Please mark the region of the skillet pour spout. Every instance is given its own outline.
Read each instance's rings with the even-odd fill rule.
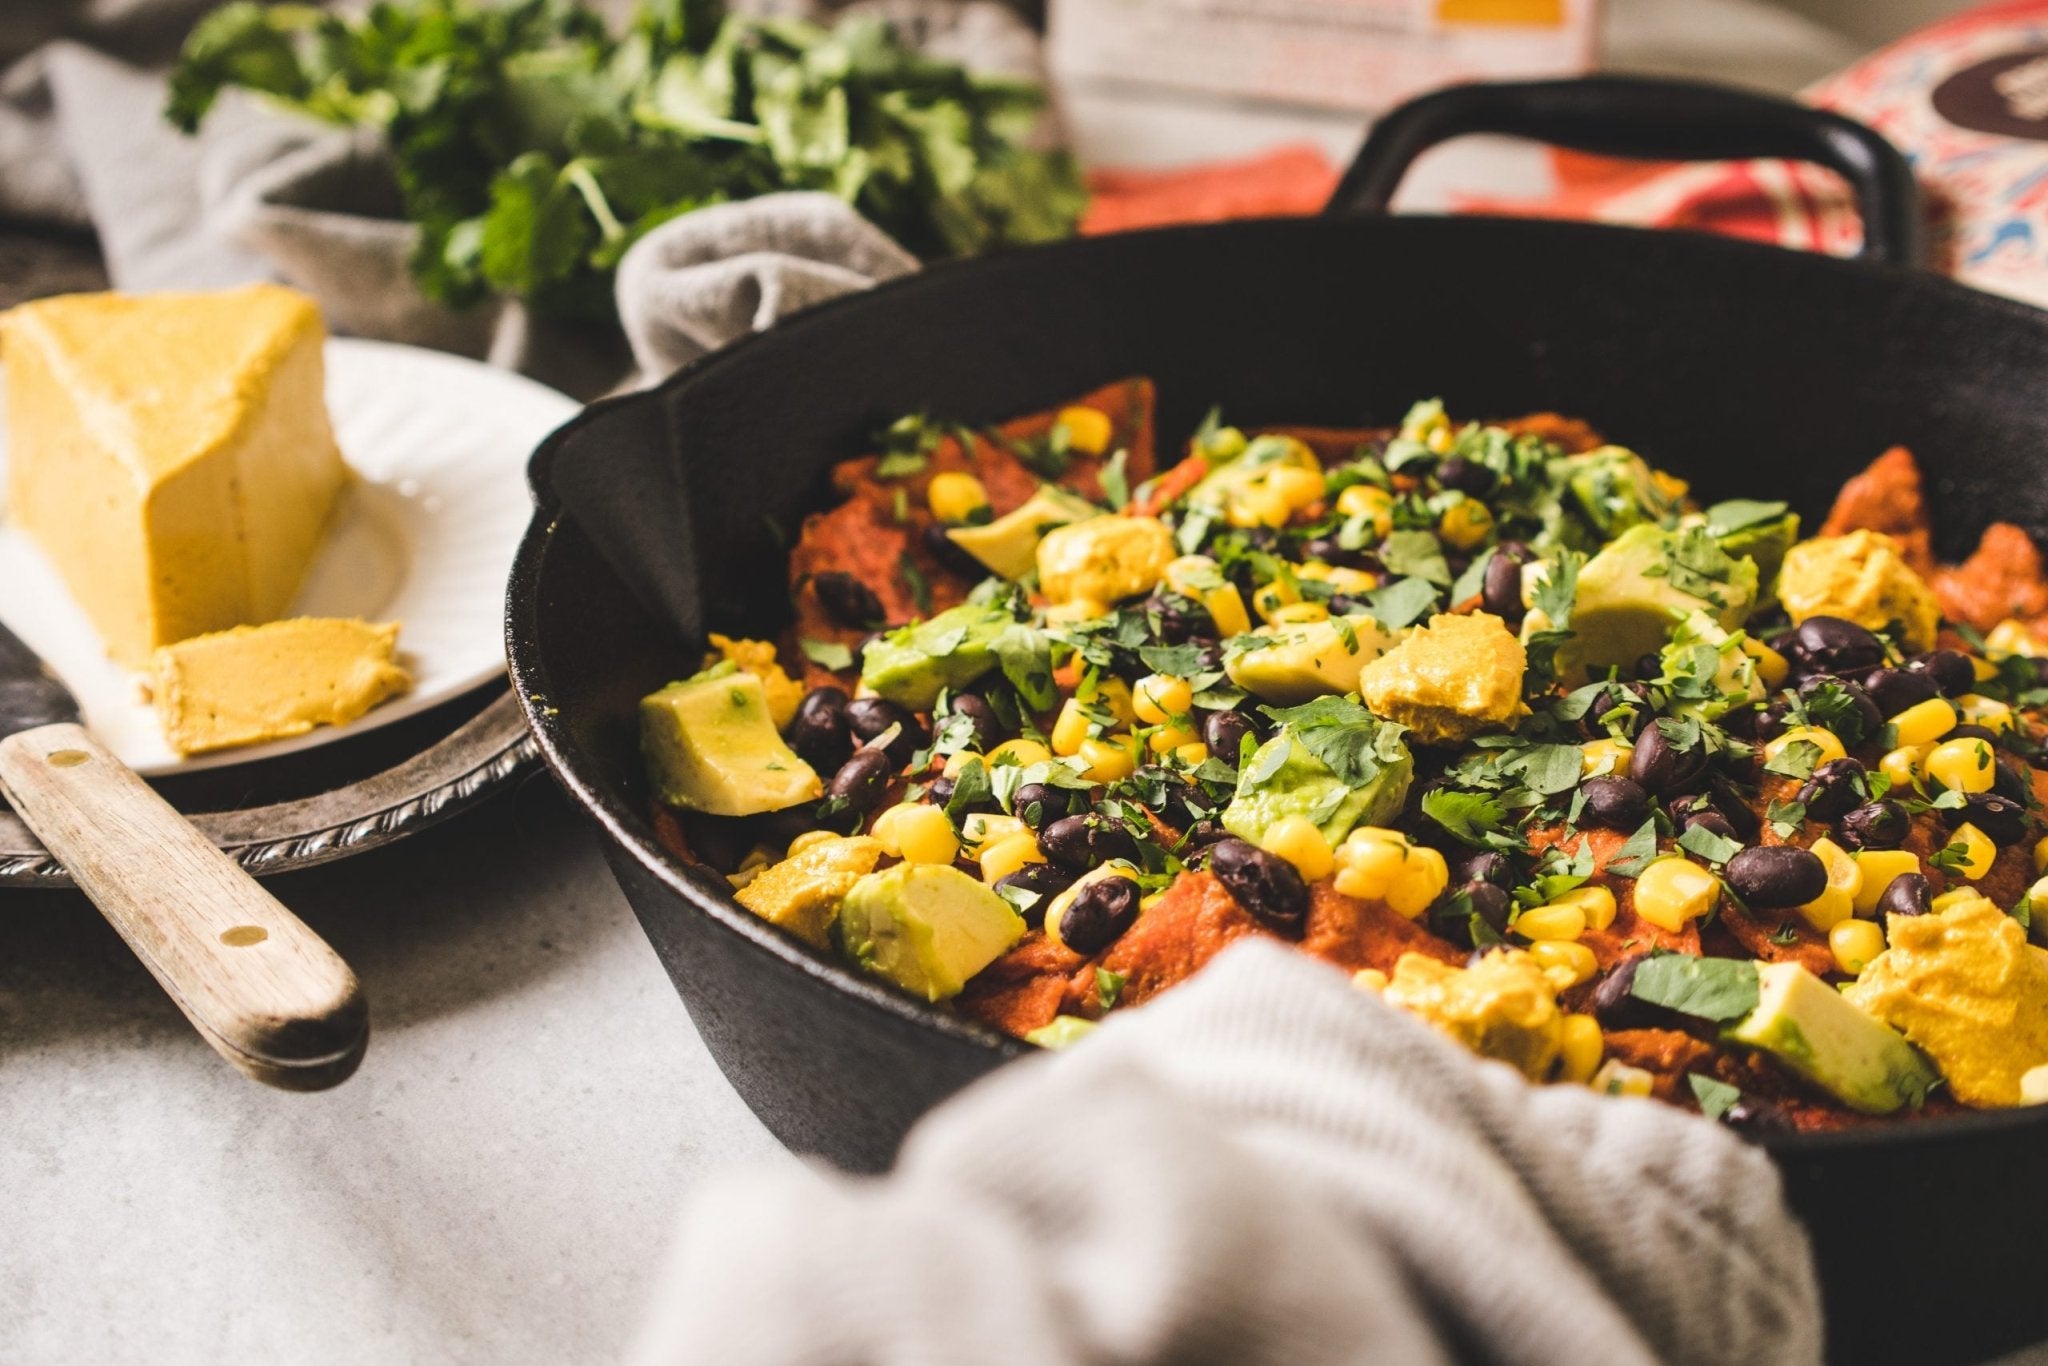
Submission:
[[[597,406],[548,441],[532,464],[538,508],[509,587],[507,640],[513,680],[549,766],[605,833],[606,856],[713,1055],[749,1104],[784,1142],[859,1170],[883,1169],[918,1114],[1026,1047],[881,986],[783,936],[735,905],[723,880],[679,862],[658,841],[634,740],[637,698],[692,669],[706,629],[768,635],[790,619],[783,581],[788,536],[828,500],[827,472],[891,418],[919,410],[979,424],[1041,409],[1123,375],[1154,379],[1165,451],[1219,402],[1235,421],[1389,424],[1421,393],[1469,415],[1569,412],[1694,482],[1699,498],[1778,496],[1814,519],[1853,472],[1896,443],[1936,470],[1937,551],[1959,559],[1993,517],[2040,530],[2048,524],[2048,314],[1916,271],[1919,218],[1909,170],[1881,136],[1839,117],[1732,90],[1605,78],[1451,90],[1383,118],[1324,217],[1161,229],[953,262],[817,308],[691,365],[655,390]],[[1973,1362],[2048,1336],[2048,1310],[2023,1252],[2048,1222],[2048,1117],[2022,1109],[1770,1142],[1792,1203],[1812,1233],[1825,1286],[1831,1356],[1840,1361]],[[1593,151],[1653,157],[1796,156],[1832,166],[1855,188],[1865,219],[1864,259],[1844,261],[1696,234],[1529,220],[1386,216],[1402,169],[1434,140],[1478,131],[1520,133]]]

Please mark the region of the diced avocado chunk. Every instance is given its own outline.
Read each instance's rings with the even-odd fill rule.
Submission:
[[[1211,471],[1190,489],[1186,497],[1190,506],[1215,506],[1225,502],[1232,491],[1253,482],[1272,469],[1282,466],[1291,466],[1322,474],[1322,466],[1311,448],[1296,438],[1269,434],[1253,438],[1240,454],[1222,464],[1210,456]]]
[[[1737,706],[1762,701],[1767,692],[1754,655],[1744,648],[1747,636],[1725,630],[1715,619],[1703,612],[1692,612],[1679,623],[1659,655],[1661,670],[1658,682],[1670,696],[1669,709],[1672,715],[1713,721]]]
[[[1579,572],[1569,640],[1559,649],[1557,663],[1561,677],[1603,674],[1610,666],[1630,667],[1643,656],[1660,652],[1675,625],[1690,613],[1702,610],[1726,631],[1739,630],[1756,603],[1757,569],[1752,560],[1727,556],[1703,526],[1671,531],[1648,524],[1631,527],[1589,560]],[[1531,612],[1524,632],[1546,627],[1541,613]]]
[[[1056,1016],[1050,1023],[1025,1033],[1025,1042],[1053,1050],[1063,1049],[1085,1037],[1097,1027],[1097,1022],[1083,1017],[1066,1015]]]
[[[779,810],[820,797],[823,788],[816,772],[784,744],[773,723],[760,679],[727,663],[643,697],[639,708],[641,748],[649,781],[659,799],[667,804],[717,815],[738,816]]]
[[[971,978],[997,958],[1026,933],[1025,922],[1010,905],[986,885],[950,865],[904,863],[863,877],[844,895],[838,920],[842,952],[859,967],[933,1003],[957,995]]]
[[[983,525],[952,528],[945,532],[950,540],[996,574],[1013,581],[1022,578],[1035,567],[1038,542],[1051,529],[1100,515],[1101,510],[1082,498],[1055,485],[1042,484],[1030,499],[1009,513]]]
[[[1716,505],[1707,511],[1707,525],[1724,551],[1734,557],[1746,556],[1755,562],[1758,572],[1758,602],[1767,603],[1775,599],[1779,574],[1787,551],[1799,539],[1800,519],[1795,512],[1781,511],[1776,516],[1758,516],[1757,510],[1781,505],[1730,502]]]
[[[1235,685],[1275,705],[1294,705],[1325,694],[1341,694],[1356,691],[1363,666],[1387,651],[1394,639],[1371,615],[1356,614],[1314,622],[1260,629],[1250,638],[1251,648],[1232,649],[1226,657],[1225,670]]]
[[[1352,761],[1356,766],[1349,775],[1340,775],[1303,742],[1295,725],[1286,723],[1241,767],[1237,789],[1221,818],[1228,831],[1259,844],[1272,824],[1288,816],[1303,816],[1313,822],[1334,846],[1355,826],[1387,824],[1400,813],[1412,779],[1413,761],[1400,727],[1381,723],[1359,706],[1357,717],[1346,723],[1348,731],[1364,740]]]
[[[1859,1112],[1879,1115],[1921,1104],[1938,1079],[1936,1071],[1893,1029],[1846,1000],[1841,993],[1795,962],[1759,964],[1759,1003],[1753,1011],[1724,1034],[1728,1039],[1769,1052],[1781,1064]]]
[[[1007,610],[969,602],[936,614],[930,620],[897,628],[867,646],[862,658],[862,681],[877,694],[914,710],[929,710],[942,691],[969,683],[999,664],[991,646],[997,637],[1016,623]]]
[[[1658,523],[1676,511],[1679,503],[1660,487],[1650,467],[1639,455],[1622,447],[1609,445],[1556,461],[1555,472],[1561,473],[1579,512],[1603,538],[1610,538],[1638,525]]]

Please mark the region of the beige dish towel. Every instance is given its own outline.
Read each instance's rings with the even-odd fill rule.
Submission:
[[[715,1180],[693,1193],[634,1366],[857,1366],[861,1364],[1292,1366],[1485,1360],[1534,1366],[1801,1366],[1821,1360],[1818,1294],[1805,1235],[1785,1210],[1771,1162],[1725,1130],[1655,1101],[1602,1097],[1581,1086],[1531,1087],[1503,1064],[1480,1061],[1306,955],[1256,940],[1232,949],[1189,984],[1111,1021],[1067,1052],[1014,1064],[935,1112],[914,1132],[892,1176],[873,1180],[787,1166]]]

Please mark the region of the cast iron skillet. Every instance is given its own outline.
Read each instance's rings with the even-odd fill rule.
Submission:
[[[1157,379],[1162,452],[1172,452],[1213,402],[1237,423],[1390,424],[1416,396],[1443,395],[1454,413],[1502,416],[1545,407],[1581,417],[1693,480],[1700,496],[1782,496],[1816,519],[1846,477],[1894,442],[1910,444],[1929,473],[1944,557],[1961,558],[1993,517],[2048,528],[2048,477],[2033,461],[2048,445],[2048,315],[1917,271],[1917,204],[1906,164],[1881,137],[1845,119],[1738,92],[1630,79],[1453,89],[1384,118],[1323,217],[1172,229],[1081,241],[943,266],[813,311],[693,365],[656,390],[596,407],[548,440],[531,466],[539,507],[509,585],[510,668],[549,765],[605,830],[611,866],[715,1058],[766,1125],[789,1145],[856,1169],[881,1169],[917,1115],[1025,1047],[878,986],[736,909],[721,882],[664,854],[652,833],[635,749],[635,699],[691,669],[705,628],[769,633],[787,618],[782,540],[826,500],[825,473],[888,419],[916,409],[979,423],[1040,409],[1121,375]],[[1971,1360],[2048,1333],[2031,1252],[2048,1221],[2048,1115],[2014,1110],[1770,1145],[1819,1250],[1836,1359]],[[1854,186],[1867,223],[1863,259],[1848,262],[1707,236],[1537,221],[1385,217],[1393,188],[1412,156],[1441,138],[1474,131],[1514,132],[1586,150],[1654,157],[1792,156],[1831,165]]]

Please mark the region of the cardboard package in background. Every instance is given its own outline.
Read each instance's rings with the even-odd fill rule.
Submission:
[[[1582,72],[1594,64],[1599,0],[1051,0],[1048,21],[1050,67],[1063,80],[1174,88],[1230,97],[1376,113],[1424,90],[1459,81],[1564,75]]]

